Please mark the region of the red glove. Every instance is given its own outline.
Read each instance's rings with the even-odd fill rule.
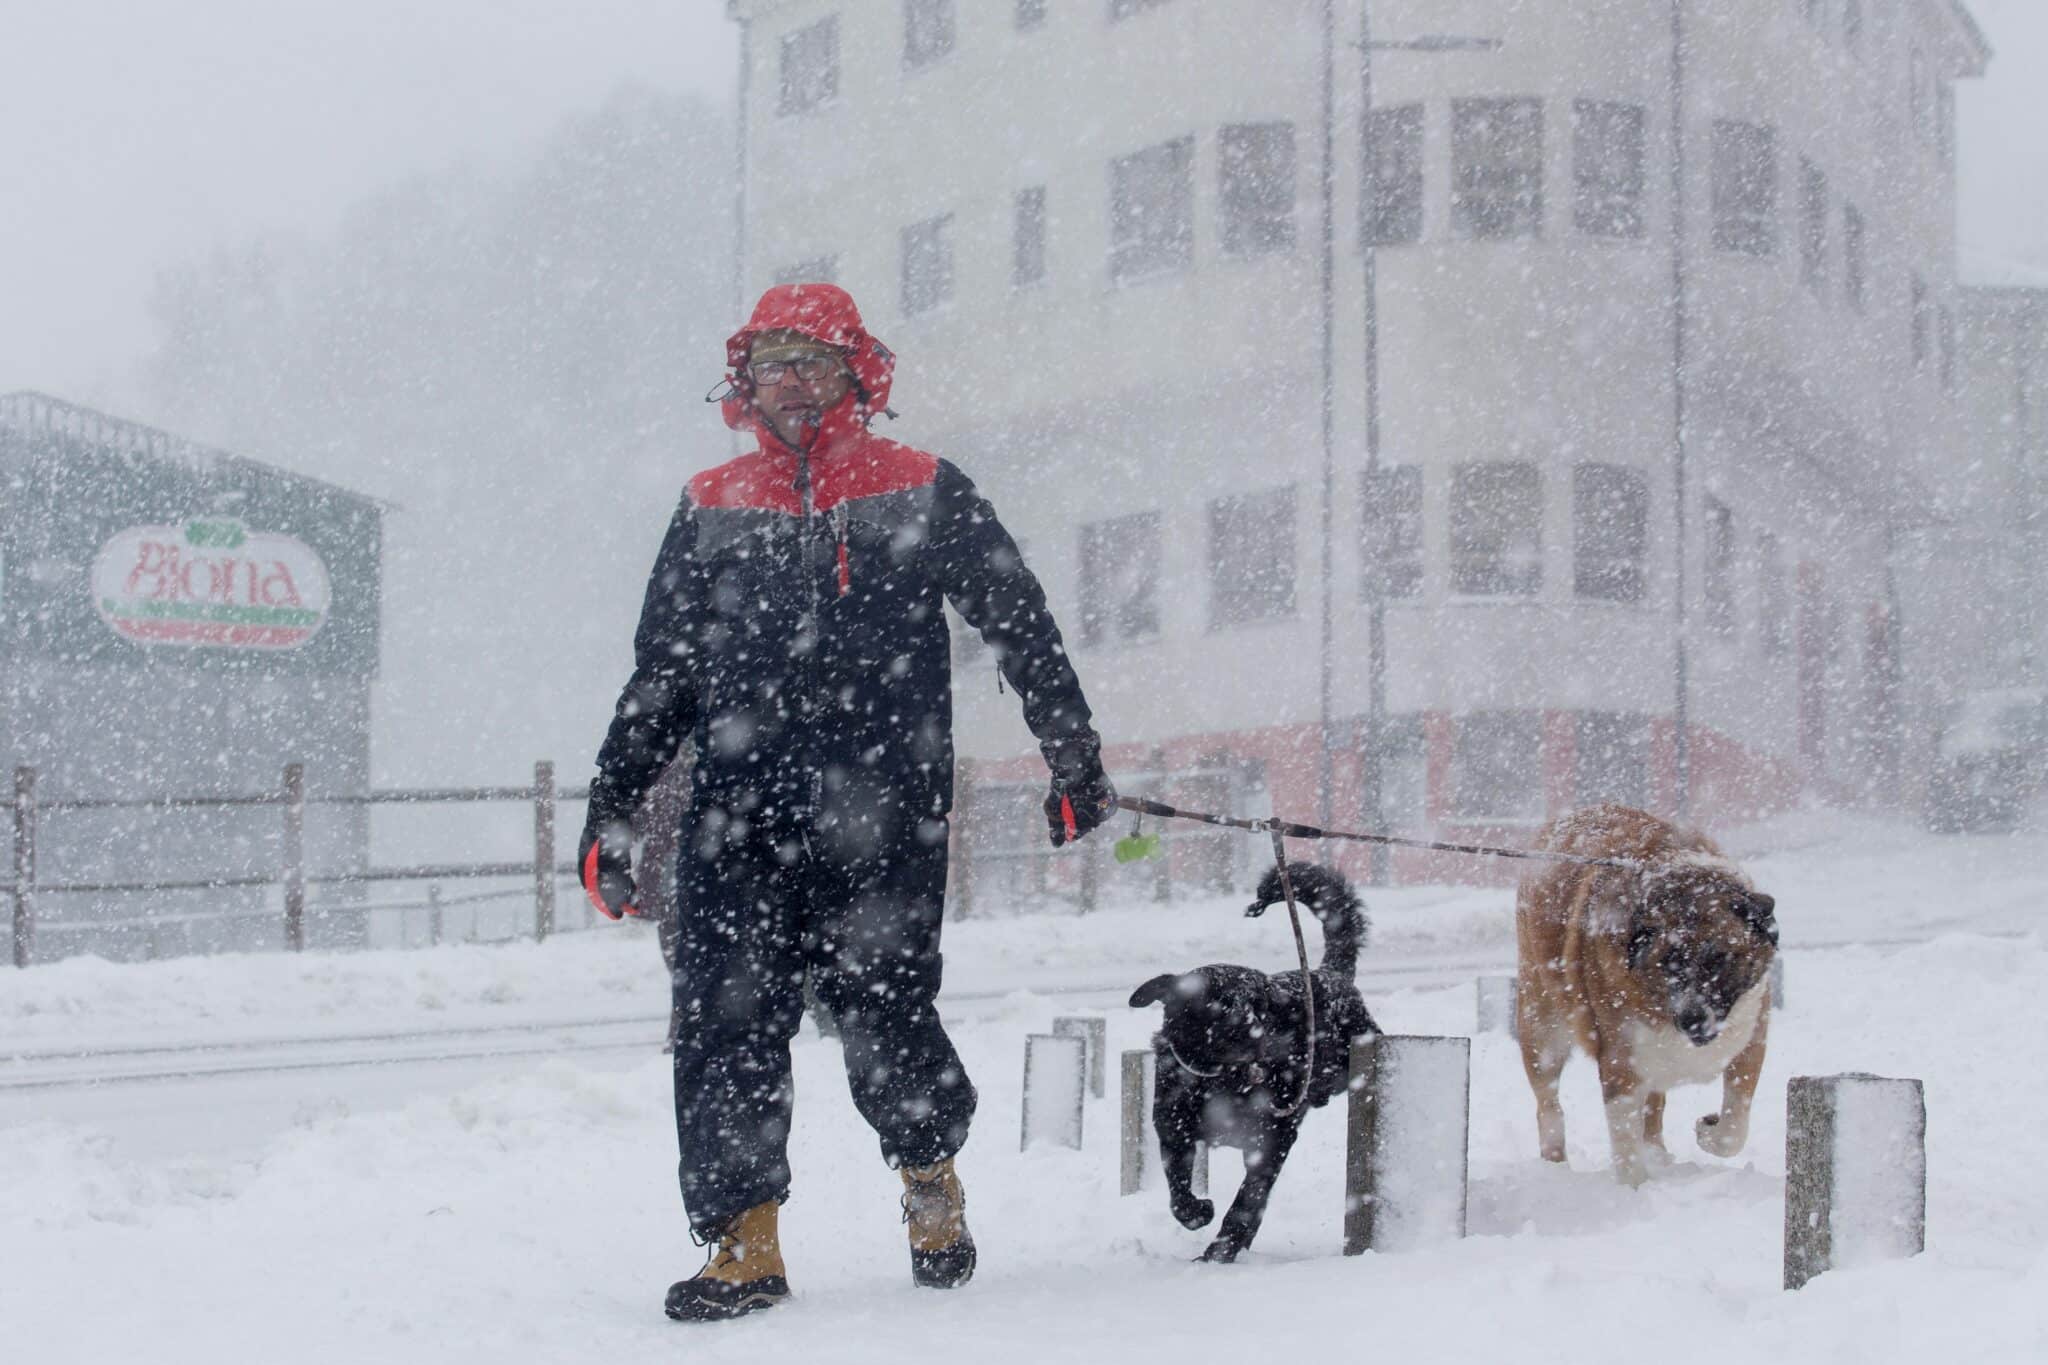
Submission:
[[[630,857],[631,831],[627,822],[619,820],[592,820],[586,826],[579,845],[578,866],[582,884],[593,906],[608,919],[617,920],[624,916],[639,916],[640,912],[632,903],[634,884]]]

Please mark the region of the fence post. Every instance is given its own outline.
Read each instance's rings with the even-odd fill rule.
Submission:
[[[534,776],[534,866],[535,888],[535,935],[537,941],[543,941],[553,932],[555,925],[555,840],[556,794],[554,765],[549,759],[536,762]]]
[[[304,824],[305,820],[304,763],[293,762],[285,765],[283,771],[283,871],[285,930],[286,948],[293,952],[303,951],[305,944],[304,912],[305,908]]]
[[[431,946],[440,946],[443,940],[444,930],[444,912],[441,887],[438,883],[431,883],[427,889],[429,938]]]
[[[15,771],[13,814],[14,849],[14,898],[12,928],[13,961],[17,968],[27,967],[31,960],[34,922],[33,905],[33,887],[35,871],[35,838],[36,832],[35,769],[19,765]]]

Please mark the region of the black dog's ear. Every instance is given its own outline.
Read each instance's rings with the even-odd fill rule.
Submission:
[[[1145,982],[1133,992],[1129,1000],[1130,1007],[1141,1008],[1165,1001],[1175,994],[1180,976],[1174,973],[1163,973]]]
[[[1749,891],[1739,894],[1730,905],[1752,930],[1775,947],[1779,941],[1778,929],[1774,916],[1774,897],[1762,892]]]
[[[1627,962],[1630,970],[1641,970],[1659,935],[1658,927],[1646,914],[1639,912],[1632,918],[1627,947]]]

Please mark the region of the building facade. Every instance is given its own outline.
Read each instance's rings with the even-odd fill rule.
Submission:
[[[741,295],[782,280],[831,279],[848,287],[900,358],[896,436],[957,459],[988,491],[1048,587],[1124,785],[1185,800],[1435,837],[1521,839],[1562,808],[1610,797],[1719,824],[1818,794],[1884,799],[1908,780],[1926,714],[1963,665],[1914,634],[1921,596],[1897,566],[1960,456],[1952,83],[1980,73],[1990,53],[1953,0],[1607,0],[1502,6],[1470,0],[1126,0],[729,0],[744,33]],[[982,798],[969,853],[1022,853],[1035,771],[1015,707],[963,639],[955,705]],[[1174,880],[1230,882],[1243,845],[1176,839]],[[1410,859],[1400,873],[1492,876],[1494,868]]]
[[[370,689],[379,661],[382,507],[373,499],[40,394],[0,394],[0,773],[34,773],[32,943],[15,942],[18,961],[91,953],[118,960],[279,946],[285,938],[280,891],[264,884],[282,875],[283,807],[233,802],[282,791],[286,764],[303,764],[306,796],[354,798],[369,787]],[[329,878],[362,870],[368,863],[368,807],[320,804],[304,812],[303,849],[306,873]],[[306,944],[356,947],[366,935],[360,887],[326,886],[307,913]],[[13,893],[18,866],[11,827],[4,888]],[[119,891],[152,883],[180,883],[181,890]]]

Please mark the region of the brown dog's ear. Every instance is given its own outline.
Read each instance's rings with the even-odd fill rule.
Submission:
[[[1141,1008],[1166,1001],[1175,993],[1180,975],[1173,973],[1163,973],[1145,982],[1133,992],[1129,1000],[1130,1007]]]
[[[1774,897],[1762,892],[1749,891],[1739,894],[1730,905],[1757,935],[1765,939],[1775,947],[1779,941],[1779,935],[1774,916]]]

